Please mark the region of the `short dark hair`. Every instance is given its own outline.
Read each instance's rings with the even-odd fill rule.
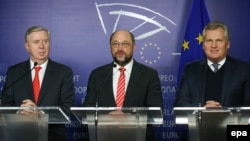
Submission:
[[[132,43],[135,44],[135,38],[132,32],[130,32],[126,30],[123,31],[127,31],[129,34],[131,38]],[[117,31],[116,31],[112,33],[110,37],[110,44],[111,42],[113,37]]]

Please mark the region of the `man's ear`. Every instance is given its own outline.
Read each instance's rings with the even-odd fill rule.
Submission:
[[[227,46],[228,50],[230,47],[230,41],[228,41]]]
[[[29,53],[29,46],[27,42],[26,41],[24,45],[26,49]]]

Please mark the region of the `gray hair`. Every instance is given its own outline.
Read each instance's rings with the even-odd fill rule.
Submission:
[[[29,41],[28,40],[28,37],[31,33],[39,31],[45,31],[48,35],[50,40],[50,33],[48,29],[44,27],[40,26],[34,26],[30,27],[26,32],[25,35],[25,42]]]
[[[202,34],[204,40],[205,38],[205,34],[207,30],[214,30],[220,28],[224,30],[224,35],[227,40],[229,40],[230,39],[229,34],[229,30],[227,26],[228,25],[226,25],[223,23],[218,21],[214,21],[209,23],[204,27]]]

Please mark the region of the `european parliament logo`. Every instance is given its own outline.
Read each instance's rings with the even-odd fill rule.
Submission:
[[[134,34],[137,44],[137,48],[139,53],[138,55],[141,60],[146,64],[152,65],[159,62],[168,52],[166,48],[167,46],[166,39],[172,33],[174,28],[177,25],[174,21],[160,13],[155,10],[150,9],[146,7],[139,5],[127,3],[95,3],[96,9],[100,22],[100,24],[105,35],[108,35],[120,28],[124,28],[127,29]]]

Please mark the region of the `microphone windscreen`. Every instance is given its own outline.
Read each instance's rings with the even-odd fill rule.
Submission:
[[[34,67],[38,65],[38,63],[36,62],[34,62]]]

